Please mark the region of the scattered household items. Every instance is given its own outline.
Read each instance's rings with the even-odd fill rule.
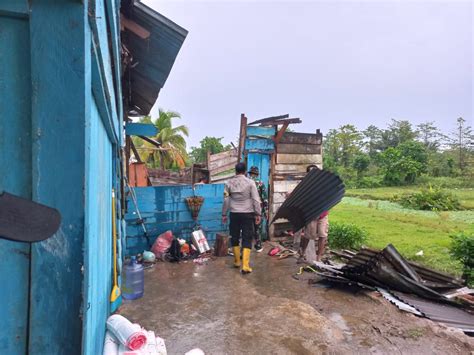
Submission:
[[[132,300],[137,299],[142,297],[144,293],[144,268],[142,264],[137,263],[136,257],[132,256],[129,262],[125,265],[123,269],[122,288],[122,297],[127,300]]]
[[[120,315],[116,314],[109,317],[107,321],[107,330],[117,339],[120,344],[125,346],[131,350],[137,350],[142,348],[147,342],[147,335],[145,331],[137,324],[133,324],[127,319]],[[109,338],[110,341],[110,335]],[[106,339],[107,342],[107,336]]]
[[[312,169],[295,188],[281,206],[273,218],[272,223],[281,218],[289,220],[292,225],[294,230],[299,230],[326,211],[328,211],[343,199],[345,188],[341,179],[336,175],[328,171],[317,169]]]
[[[133,324],[123,316],[119,315],[111,315],[107,321],[107,330],[105,338],[103,355],[166,355],[167,353],[165,342],[162,338],[156,336],[153,331],[147,331],[143,329],[137,324]]]
[[[111,311],[114,312],[118,309],[122,302],[121,291],[118,285],[117,268],[117,242],[116,219],[116,205],[115,192],[112,188],[112,220],[113,252],[113,286],[110,297],[111,307]]]
[[[143,236],[146,238],[148,246],[150,247],[151,245],[148,233],[143,219],[139,210],[138,205],[137,199],[134,188],[127,182],[127,184],[132,201],[134,205],[136,214],[137,214],[138,218],[136,221],[137,224],[140,224],[143,230]]]
[[[281,260],[281,259],[285,259],[292,256],[296,256],[299,254],[294,250],[290,248],[286,247],[284,241],[280,241],[278,244],[273,242],[269,242],[272,247],[271,248],[268,253],[269,256],[276,257]]]
[[[218,257],[223,257],[228,255],[228,244],[229,236],[225,234],[218,233],[216,236],[216,241],[214,247],[215,252],[214,255]]]
[[[151,249],[151,250],[155,255],[157,259],[162,259],[170,247],[172,242],[174,238],[173,233],[169,230],[158,236],[158,237],[155,241]]]
[[[30,200],[4,192],[0,193],[0,238],[21,242],[37,242],[42,241],[52,236],[59,228],[61,221],[61,216],[58,210]]]
[[[381,251],[363,248],[357,253],[346,250],[339,252],[331,252],[339,257],[348,260],[346,264],[340,265],[328,265],[316,262],[314,266],[318,270],[317,274],[325,280],[334,283],[354,285],[368,289],[379,291],[385,298],[402,310],[422,316],[468,332],[474,332],[474,315],[466,311],[474,312],[474,303],[471,303],[469,294],[474,294],[474,290],[470,290],[464,287],[464,281],[451,275],[435,271],[404,259],[390,243],[386,248]]]
[[[143,261],[147,263],[154,263],[156,261],[156,257],[154,253],[150,251],[144,251],[143,254]]]
[[[192,232],[192,237],[191,237],[193,245],[194,245],[200,254],[206,252],[210,250],[210,246],[209,245],[202,229],[199,229]]]
[[[200,196],[193,196],[189,197],[186,197],[185,199],[188,207],[191,212],[192,216],[192,218],[196,221],[197,221],[199,214],[201,208],[204,202],[204,197]]]

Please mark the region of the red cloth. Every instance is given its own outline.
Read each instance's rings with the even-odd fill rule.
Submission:
[[[324,217],[328,216],[329,212],[327,211],[323,212],[319,217],[319,219],[323,219]]]
[[[133,350],[137,350],[141,348],[147,343],[147,339],[146,334],[142,331],[140,331],[133,334],[128,338],[126,346],[130,349]]]

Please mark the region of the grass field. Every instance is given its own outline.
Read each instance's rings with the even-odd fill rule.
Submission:
[[[449,256],[450,234],[460,231],[468,231],[474,234],[474,211],[444,212],[440,213],[405,209],[395,203],[384,201],[382,197],[388,198],[389,194],[398,193],[400,189],[383,188],[383,189],[354,190],[363,195],[377,197],[377,199],[369,200],[347,197],[331,211],[330,221],[335,222],[353,223],[365,229],[369,234],[367,246],[380,249],[391,243],[407,258],[442,271],[459,274],[461,270],[461,265]],[[421,258],[414,254],[422,250],[424,254]]]
[[[395,195],[402,195],[402,194],[415,192],[420,190],[421,186],[407,186],[403,187],[387,187],[364,189],[348,189],[345,196],[352,197],[358,197],[363,199],[382,200],[388,200]],[[474,210],[474,188],[454,188],[452,189],[446,189],[448,190],[457,196],[460,200],[462,207],[466,209]]]

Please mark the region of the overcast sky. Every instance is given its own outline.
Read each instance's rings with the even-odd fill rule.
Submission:
[[[462,116],[473,126],[473,6],[471,1],[435,1],[427,2],[399,1],[197,1],[180,1],[142,0],[148,5],[190,31],[153,110],[155,115],[159,107],[179,111],[183,117],[182,123],[190,128],[189,146],[197,145],[204,136],[224,137],[224,142],[236,141],[241,112],[253,119],[287,113],[304,121],[293,129],[297,131],[312,132],[319,128],[324,132],[349,122],[362,130],[372,123],[383,128],[392,118],[409,120],[415,124],[434,120],[438,126],[448,131],[453,130],[456,118]]]

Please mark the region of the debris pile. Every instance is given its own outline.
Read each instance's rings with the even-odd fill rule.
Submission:
[[[133,324],[127,319],[120,315],[116,314],[109,317],[107,321],[107,329],[104,344],[103,355],[167,355],[167,351],[164,339],[156,336],[154,331],[148,331],[144,329],[138,324]],[[197,349],[190,350],[187,354],[200,355],[204,355],[204,351]]]
[[[327,281],[357,286],[379,291],[385,299],[396,305],[399,309],[416,314],[462,330],[467,333],[474,332],[474,303],[470,294],[474,294],[474,290],[466,288],[462,280],[450,275],[435,271],[404,259],[398,252],[393,245],[389,244],[386,248],[381,251],[364,248],[357,253],[346,250],[332,253],[344,259],[348,260],[346,264],[340,265],[328,265],[320,263],[314,263],[318,270],[317,274]]]

